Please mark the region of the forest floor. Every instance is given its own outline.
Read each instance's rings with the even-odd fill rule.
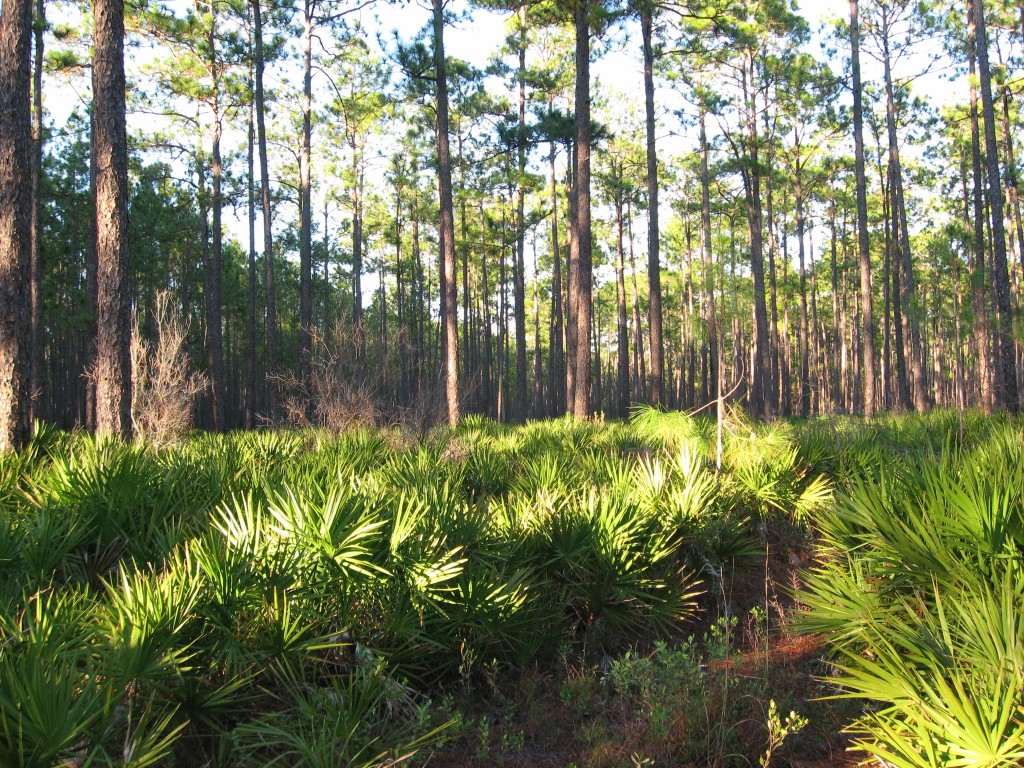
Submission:
[[[605,768],[651,766],[766,766],[764,753],[754,753],[771,729],[768,723],[770,702],[775,702],[783,720],[793,710],[807,721],[798,732],[787,734],[771,756],[770,764],[804,768],[859,765],[865,756],[849,750],[851,741],[842,728],[860,712],[859,703],[828,697],[836,691],[823,681],[832,671],[820,639],[795,632],[788,624],[797,607],[792,597],[804,569],[814,564],[804,547],[782,539],[769,543],[767,553],[738,568],[726,595],[704,596],[701,616],[665,643],[669,649],[683,647],[680,656],[701,666],[700,681],[674,679],[669,670],[664,681],[646,679],[641,693],[647,700],[623,694],[611,671],[614,660],[599,654],[593,659],[563,658],[548,666],[506,671],[474,689],[473,695],[445,702],[454,713],[452,732],[421,764],[438,768],[464,768],[494,765],[509,768]],[[708,619],[724,610],[737,617],[723,646],[718,631],[729,623]],[[636,658],[659,657],[656,647],[636,648]],[[480,690],[489,688],[491,696],[481,697]]]

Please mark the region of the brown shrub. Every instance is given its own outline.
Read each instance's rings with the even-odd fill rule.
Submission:
[[[131,343],[132,387],[132,416],[134,432],[139,439],[159,445],[171,443],[192,428],[195,398],[208,386],[205,377],[191,370],[186,346],[189,324],[178,312],[166,291],[157,294],[153,319],[155,329],[155,341],[144,339],[137,312],[133,318]]]

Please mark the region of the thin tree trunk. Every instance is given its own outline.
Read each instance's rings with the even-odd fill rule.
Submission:
[[[832,196],[829,203],[831,289],[832,317],[831,339],[832,369],[831,413],[835,413],[846,409],[842,400],[846,370],[845,366],[846,358],[845,340],[840,333],[840,309],[838,260],[838,238],[836,216],[835,196]],[[843,347],[840,355],[840,346]]]
[[[768,274],[770,301],[770,341],[772,350],[770,375],[779,395],[778,400],[781,415],[790,416],[789,399],[780,395],[785,391],[786,385],[779,362],[778,301],[778,292],[776,270],[777,241],[775,233],[773,197],[773,184],[771,176],[771,155],[767,158],[768,171],[766,178],[766,214],[769,240],[768,251]]]
[[[312,398],[311,380],[312,302],[312,263],[311,253],[312,241],[311,174],[311,142],[312,66],[313,0],[304,0],[302,49],[303,61],[303,92],[301,101],[302,121],[302,132],[299,159],[300,225],[299,237],[300,271],[299,356],[300,379],[305,397]],[[312,410],[312,401],[304,404],[308,412]]]
[[[32,28],[32,8],[30,0],[4,0],[0,12],[0,454],[23,446],[31,435],[30,390],[30,276],[32,249],[32,145],[30,100],[30,47]],[[102,42],[109,44],[105,33]]]
[[[517,153],[516,244],[514,279],[516,366],[516,400],[515,419],[520,422],[525,421],[527,414],[527,359],[525,303],[525,184],[526,154],[525,138],[526,94],[525,80],[526,72],[526,6],[519,6],[518,66],[518,83],[519,89]]]
[[[630,396],[629,389],[629,352],[625,284],[623,217],[622,191],[616,194],[614,205],[616,228],[616,297],[617,319],[617,376],[616,381],[617,403],[616,415],[623,419],[628,413]]]
[[[994,267],[995,300],[998,320],[998,344],[1000,380],[999,392],[1001,403],[1011,414],[1019,410],[1015,353],[1013,335],[1013,322],[1004,225],[1003,197],[995,122],[994,105],[989,64],[987,34],[983,0],[969,0],[972,4],[976,30],[976,44],[985,130],[986,155],[988,179],[988,200],[991,213]]]
[[[254,92],[258,156],[260,166],[264,269],[264,287],[266,307],[266,341],[265,358],[266,374],[270,384],[266,392],[268,417],[273,424],[277,418],[277,402],[275,386],[273,380],[277,373],[277,355],[278,337],[273,247],[272,212],[265,119],[264,76],[265,61],[262,30],[261,0],[250,0],[253,16],[253,30],[255,54],[254,71]]]
[[[32,164],[31,276],[30,285],[30,303],[31,307],[30,336],[31,371],[30,376],[30,406],[32,419],[40,419],[42,415],[42,405],[45,401],[43,389],[43,309],[42,272],[41,187],[44,149],[42,88],[43,74],[45,12],[44,0],[35,0],[34,47],[32,89],[33,106],[32,113],[32,139],[33,143]]]
[[[352,192],[352,329],[354,341],[357,378],[361,383],[366,381],[366,338],[362,291],[363,253],[363,176],[359,145],[354,136],[351,137],[353,187]]]
[[[702,255],[704,269],[705,319],[708,334],[707,343],[709,361],[708,372],[711,384],[708,394],[720,399],[720,374],[719,338],[715,300],[715,290],[712,245],[710,193],[709,149],[706,131],[706,110],[702,104],[699,108],[699,132],[700,154]],[[721,403],[719,403],[718,419],[721,417]]]
[[[653,405],[660,405],[664,399],[663,385],[664,373],[660,252],[658,163],[655,133],[652,30],[653,24],[653,6],[643,1],[640,13],[643,47],[644,69],[646,142],[648,204],[648,234],[649,324],[651,381],[650,398]]]
[[[541,342],[539,283],[539,270],[538,266],[536,232],[534,232],[532,241],[534,265],[533,284],[533,313],[534,335],[534,363],[533,400],[531,410],[532,417],[536,419],[542,418],[544,414],[544,395],[543,360]]]
[[[978,358],[979,403],[986,412],[991,413],[995,405],[992,365],[989,347],[990,343],[989,322],[985,296],[985,224],[983,178],[982,174],[980,117],[978,111],[976,39],[975,17],[972,6],[968,1],[967,38],[970,90],[971,148],[973,187],[972,197],[973,218],[967,222],[971,236],[972,269],[971,278],[971,292],[972,312],[974,317],[973,332]]]
[[[871,417],[876,409],[875,379],[874,322],[873,316],[870,253],[867,209],[865,155],[863,132],[863,113],[859,34],[859,9],[858,0],[850,0],[854,127],[857,212],[858,250],[860,270],[860,297],[862,366],[863,374],[863,398],[862,409],[866,417]]]
[[[551,182],[550,198],[552,207],[551,236],[551,246],[553,263],[552,284],[552,314],[550,339],[551,357],[550,383],[549,387],[551,401],[548,415],[555,417],[562,415],[566,409],[565,384],[566,380],[564,348],[564,327],[562,293],[562,273],[559,240],[558,209],[559,205],[555,164],[556,146],[552,140],[549,155]]]
[[[799,341],[800,355],[800,415],[806,418],[810,414],[811,402],[811,394],[809,348],[809,329],[807,291],[807,281],[805,265],[805,225],[802,175],[798,159],[796,171],[795,190],[797,240],[800,288],[800,337]]]
[[[444,339],[444,358],[442,366],[442,379],[444,383],[447,420],[450,425],[456,425],[460,418],[458,357],[457,300],[457,280],[455,259],[454,227],[448,118],[449,114],[447,77],[443,40],[443,14],[444,0],[433,0],[433,22],[436,99],[436,137],[438,154],[439,226],[441,289],[441,317]]]
[[[245,423],[248,429],[254,429],[256,421],[256,402],[257,340],[256,323],[257,279],[255,217],[255,191],[254,124],[253,105],[250,105],[247,135],[247,204],[249,244],[248,267],[247,367]]]
[[[222,226],[222,185],[223,167],[221,154],[222,118],[220,99],[220,67],[216,42],[217,17],[215,5],[211,5],[211,14],[209,34],[210,68],[212,83],[211,172],[211,236],[211,249],[206,264],[206,283],[205,287],[207,351],[211,385],[213,426],[215,430],[224,431],[227,427],[225,419],[226,391],[223,340],[221,288],[222,254],[223,235]]]
[[[96,430],[97,434],[131,438],[130,305],[128,247],[128,158],[125,105],[124,36],[124,0],[95,0],[94,5],[94,41],[93,86],[95,121],[94,140],[97,160],[96,200],[98,288],[97,353],[95,369],[96,389]]]
[[[753,293],[754,354],[751,375],[750,407],[753,414],[770,418],[774,415],[773,385],[770,375],[770,349],[765,292],[763,246],[763,214],[761,200],[761,171],[758,165],[758,143],[754,81],[755,75],[753,57],[747,52],[745,70],[749,75],[749,82],[744,75],[748,151],[747,166],[744,171],[746,186],[747,215],[750,238],[750,257]]]
[[[575,47],[576,78],[574,127],[575,171],[573,188],[574,206],[574,257],[575,267],[570,273],[569,298],[572,317],[576,331],[576,343],[571,364],[574,369],[572,414],[579,420],[590,417],[592,380],[591,365],[592,266],[591,183],[590,158],[591,146],[589,57],[590,53],[589,2],[581,1],[576,4],[574,12],[576,42]]]
[[[919,330],[920,323],[912,264],[912,259],[903,188],[902,170],[899,152],[896,125],[894,88],[889,50],[888,30],[883,26],[883,64],[886,98],[886,116],[891,184],[891,204],[893,219],[893,230],[897,244],[897,257],[902,260],[900,276],[901,292],[901,308],[906,319],[907,344],[913,370],[913,406],[919,413],[929,408],[924,371],[924,353]]]

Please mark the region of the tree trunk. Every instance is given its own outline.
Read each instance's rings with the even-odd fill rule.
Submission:
[[[702,255],[704,271],[705,319],[708,334],[707,343],[709,361],[708,378],[711,385],[707,387],[709,396],[719,397],[720,381],[719,370],[720,364],[718,335],[712,250],[710,191],[709,152],[705,122],[706,110],[702,104],[699,109],[700,172],[701,180],[701,207]]]
[[[43,74],[45,13],[44,0],[35,0],[34,47],[32,89],[33,104],[32,117],[32,139],[33,143],[32,166],[31,275],[30,288],[30,303],[31,307],[30,336],[31,371],[30,376],[30,406],[32,419],[40,419],[42,415],[42,404],[45,400],[43,390],[43,311],[41,239],[42,235],[40,218],[41,208],[41,183],[44,147],[42,86]]]
[[[643,45],[644,69],[647,176],[648,202],[648,240],[649,322],[651,383],[650,400],[655,406],[660,405],[664,399],[663,385],[664,371],[660,253],[658,160],[656,151],[654,101],[652,27],[652,6],[643,1],[640,14]]]
[[[271,383],[267,388],[267,415],[273,424],[277,418],[277,404],[276,391],[273,379],[277,374],[277,355],[278,337],[273,247],[272,213],[265,118],[265,104],[263,79],[265,64],[260,0],[250,0],[253,13],[253,30],[255,54],[254,89],[258,154],[260,166],[264,269],[264,284],[266,308],[266,341],[265,356],[266,374]]]
[[[781,415],[785,417],[790,415],[789,398],[781,396],[787,386],[779,360],[779,350],[780,342],[778,328],[778,292],[776,262],[777,242],[775,231],[773,198],[772,161],[771,152],[767,160],[765,211],[768,227],[769,242],[768,247],[768,275],[770,304],[769,327],[770,342],[772,351],[770,375],[778,394],[777,402]]]
[[[972,5],[968,2],[967,34],[970,92],[971,148],[973,185],[972,198],[973,218],[966,222],[971,233],[972,270],[971,275],[971,296],[974,340],[978,356],[979,405],[990,414],[994,408],[993,375],[989,347],[990,343],[989,324],[985,293],[985,222],[980,119],[978,111],[976,37],[975,18]]]
[[[537,253],[536,231],[534,233],[532,242],[534,262],[533,301],[534,347],[534,363],[533,400],[531,410],[532,417],[536,419],[543,418],[545,410],[544,406],[543,363],[541,340],[541,330],[539,308],[540,304],[539,289],[539,271]]]
[[[573,358],[570,362],[574,370],[574,388],[571,412],[577,419],[586,419],[590,416],[592,378],[591,367],[592,257],[590,152],[591,148],[589,57],[590,53],[589,2],[582,0],[575,5],[574,16],[576,41],[575,52],[576,73],[574,126],[575,174],[572,194],[574,198],[574,255],[575,268],[570,272],[569,301],[576,332],[576,342]]]
[[[30,0],[4,0],[0,12],[0,454],[19,448],[28,441],[31,433],[30,396],[30,280],[32,237],[32,147],[30,101],[30,44],[32,29],[32,9]]]
[[[920,413],[929,407],[924,369],[924,352],[920,337],[920,320],[918,311],[903,187],[902,172],[897,136],[894,91],[889,50],[888,30],[883,25],[883,64],[886,99],[886,117],[889,161],[891,178],[891,202],[894,238],[898,246],[896,253],[902,262],[900,266],[901,308],[906,320],[908,350],[913,368],[913,406]]]
[[[1000,381],[999,391],[1001,403],[1010,413],[1016,413],[1019,408],[1013,329],[1013,322],[1004,223],[1003,195],[995,123],[994,105],[989,64],[987,35],[983,0],[968,0],[972,3],[976,30],[976,44],[985,130],[986,155],[988,179],[988,200],[991,213],[994,267],[995,302],[999,324],[998,333],[998,345]]]
[[[617,376],[616,380],[617,406],[616,416],[622,418],[628,415],[630,395],[629,390],[629,352],[625,284],[623,217],[622,191],[616,194],[614,206],[616,227],[616,297],[617,319]]]
[[[514,279],[516,366],[516,398],[515,419],[520,423],[525,421],[527,414],[527,363],[525,297],[525,181],[526,159],[525,134],[526,98],[525,78],[526,72],[526,6],[519,7],[518,70],[519,100],[517,146],[517,155],[516,244]]]
[[[300,272],[299,357],[300,379],[305,398],[312,398],[311,346],[312,342],[312,262],[311,253],[312,241],[311,174],[311,130],[312,66],[313,0],[304,0],[302,51],[303,57],[303,92],[301,101],[302,121],[302,134],[299,161],[300,225],[299,238]],[[309,412],[312,408],[312,401],[303,404]]]
[[[256,328],[257,280],[255,217],[255,153],[253,105],[251,103],[247,129],[247,204],[249,245],[248,262],[247,360],[245,410],[245,423],[247,429],[253,429],[256,424],[257,333]]]
[[[97,160],[96,200],[98,288],[97,354],[95,368],[96,390],[96,430],[98,434],[115,436],[127,439],[131,437],[130,302],[128,263],[128,158],[125,105],[124,40],[123,0],[94,0],[95,49],[93,67],[93,84],[95,123],[94,140]]]
[[[443,12],[444,0],[433,0],[433,23],[436,96],[436,137],[438,154],[439,226],[441,290],[441,319],[444,337],[444,358],[442,368],[448,424],[456,425],[460,418],[458,359],[457,298],[457,278],[455,262],[454,226],[448,117],[449,107],[445,56],[443,42]]]
[[[226,431],[226,387],[224,361],[221,295],[222,248],[223,241],[222,222],[222,183],[223,169],[221,153],[222,117],[220,102],[220,68],[216,46],[216,12],[212,9],[209,29],[210,67],[212,81],[213,117],[211,130],[212,144],[211,178],[212,183],[211,206],[212,219],[211,230],[212,237],[210,256],[206,264],[206,277],[205,296],[207,321],[206,330],[208,362],[211,381],[213,426],[215,430]]]
[[[859,37],[859,9],[858,0],[850,0],[854,127],[858,246],[860,278],[861,343],[863,378],[863,399],[862,408],[865,416],[872,417],[876,408],[875,381],[874,321],[873,316],[869,232],[868,227],[865,158],[863,131],[863,116]]]
[[[800,415],[806,418],[810,415],[811,395],[809,348],[809,328],[807,294],[807,282],[805,264],[805,225],[804,202],[802,184],[802,175],[798,158],[796,171],[795,190],[796,219],[800,291],[800,337],[799,341],[800,355]]]
[[[761,171],[758,165],[758,142],[754,85],[754,68],[753,57],[748,52],[747,59],[750,80],[744,79],[748,149],[744,172],[746,187],[747,216],[750,236],[750,257],[753,293],[754,353],[752,360],[750,406],[753,414],[770,418],[774,415],[773,385],[770,375],[770,355],[764,275],[763,242],[763,214],[761,200]]]
[[[564,321],[563,317],[561,256],[559,247],[558,200],[555,164],[555,142],[551,141],[549,158],[551,178],[550,198],[552,207],[551,236],[551,246],[553,262],[552,285],[552,313],[550,337],[551,359],[549,376],[550,416],[557,417],[565,413],[566,407],[565,384]]]
[[[351,139],[352,163],[352,296],[352,331],[354,339],[356,374],[360,384],[366,381],[366,339],[362,291],[363,256],[362,250],[363,242],[363,174],[358,143],[353,135]]]

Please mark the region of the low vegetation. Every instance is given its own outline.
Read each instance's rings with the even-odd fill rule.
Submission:
[[[1024,757],[1023,465],[1020,425],[972,415],[753,425],[733,412],[725,424],[721,471],[717,471],[714,421],[642,410],[628,423],[543,422],[508,428],[476,417],[424,437],[386,430],[250,432],[127,445],[39,427],[28,449],[0,460],[0,764],[13,766],[486,765],[756,765],[837,754],[848,745],[838,731],[848,726],[854,747],[898,766],[1011,765]]]

